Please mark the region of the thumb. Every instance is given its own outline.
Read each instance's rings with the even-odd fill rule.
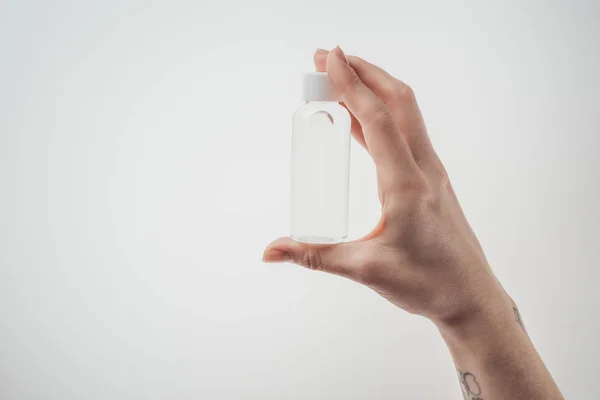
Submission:
[[[356,280],[359,276],[362,266],[362,261],[367,253],[364,248],[365,242],[351,242],[327,245],[303,243],[297,242],[288,237],[284,237],[276,240],[266,247],[263,257],[263,262],[292,262],[312,270],[319,270],[339,275]]]

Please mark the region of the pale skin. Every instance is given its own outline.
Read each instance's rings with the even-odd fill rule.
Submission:
[[[280,238],[265,248],[264,262],[292,262],[311,269],[336,274],[367,286],[397,306],[409,312],[429,318],[439,330],[450,351],[456,367],[464,399],[564,399],[527,334],[517,307],[496,278],[477,239],[463,213],[444,167],[433,148],[414,94],[410,87],[390,75],[382,69],[354,56],[346,57],[339,47],[330,51],[318,50],[314,56],[316,70],[327,72],[332,84],[352,116],[352,135],[369,153],[375,163],[381,206],[381,219],[372,231],[359,240],[333,245],[314,245],[295,242],[289,238]]]

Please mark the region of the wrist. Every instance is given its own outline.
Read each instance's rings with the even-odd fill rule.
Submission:
[[[511,298],[502,289],[503,295],[469,315],[463,315],[459,318],[434,321],[446,343],[461,377],[461,384],[467,375],[475,379],[473,374],[477,375],[477,384],[489,394],[497,394],[499,398],[554,399],[563,399],[559,391],[545,367],[523,327],[518,313]]]
[[[499,335],[505,336],[510,333],[516,332],[521,329],[515,319],[515,315],[511,306],[498,302],[487,307],[477,310],[471,310],[470,314],[452,318],[449,320],[438,320],[434,322],[439,331],[446,342],[456,342],[475,341],[480,342],[484,339],[488,339],[496,337]]]
[[[505,334],[521,328],[518,322],[515,318],[514,304],[511,298],[504,290],[500,284],[496,281],[494,285],[490,285],[483,295],[479,296],[480,298],[472,300],[467,307],[458,312],[442,318],[434,319],[433,322],[436,326],[445,340],[465,340],[473,338],[480,338],[485,335],[495,335],[500,332]]]
[[[449,319],[441,319],[434,322],[455,360],[469,364],[477,360],[481,361],[482,357],[489,362],[495,362],[506,357],[508,353],[517,352],[522,355],[530,352],[532,344],[516,317],[512,300],[498,283],[498,292],[494,297],[490,296],[487,301],[478,303],[478,307],[471,308],[468,313],[459,314]]]

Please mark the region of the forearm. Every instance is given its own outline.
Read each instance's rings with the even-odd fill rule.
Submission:
[[[450,351],[456,366],[464,398],[469,400],[488,399],[540,399],[547,400],[564,399],[526,333],[518,311],[507,296],[471,316],[462,318],[458,321],[436,323]]]

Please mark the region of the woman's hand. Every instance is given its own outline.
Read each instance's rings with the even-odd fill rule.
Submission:
[[[375,164],[382,212],[380,221],[372,231],[360,240],[334,245],[310,245],[283,238],[274,241],[265,249],[264,262],[290,261],[312,269],[338,274],[368,286],[393,303],[407,311],[428,317],[436,324],[448,346],[457,367],[460,385],[465,399],[563,399],[526,333],[519,312],[490,269],[483,252],[461,209],[443,166],[433,149],[414,95],[410,88],[381,69],[357,57],[346,57],[340,48],[329,51],[316,51],[315,62],[318,71],[325,71],[352,116],[352,135],[370,154]]]
[[[413,92],[406,84],[394,78],[381,69],[357,57],[347,57],[337,48],[330,52],[317,50],[314,59],[318,71],[327,71],[333,85],[353,117],[352,132],[355,139],[369,152],[376,166],[382,213],[380,221],[370,234],[357,241],[333,245],[313,245],[295,242],[289,238],[281,238],[269,245],[263,255],[266,262],[291,261],[309,268],[338,274],[368,286],[396,305],[412,313],[420,314],[435,320],[450,320],[464,317],[490,305],[494,301],[505,303],[502,289],[488,266],[482,250],[463,213],[448,179],[447,173],[432,147]]]

